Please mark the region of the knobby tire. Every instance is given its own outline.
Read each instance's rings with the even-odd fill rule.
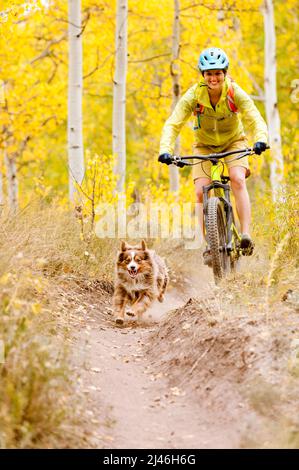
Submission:
[[[206,219],[207,238],[212,259],[212,266],[214,277],[216,284],[224,277],[226,273],[230,271],[230,258],[222,248],[226,245],[226,228],[225,217],[221,201],[217,197],[213,197],[208,200]]]

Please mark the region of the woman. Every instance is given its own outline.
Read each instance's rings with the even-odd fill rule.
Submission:
[[[182,127],[191,115],[195,115],[194,129],[195,135],[194,154],[203,155],[242,149],[248,146],[247,140],[244,132],[243,124],[253,132],[255,153],[260,155],[267,148],[267,128],[266,124],[252,100],[240,87],[227,76],[229,61],[225,52],[218,48],[210,48],[203,51],[199,58],[198,67],[202,74],[202,78],[184,94],[177,104],[172,114],[164,126],[160,145],[159,162],[171,164],[170,158],[173,153],[175,141]],[[241,247],[246,248],[248,253],[252,253],[254,245],[250,235],[251,208],[245,180],[250,174],[248,157],[233,161],[232,157],[225,157],[226,162],[236,203],[237,212],[240,220],[242,237],[241,242]],[[201,228],[203,225],[202,203],[203,199],[203,187],[210,183],[211,162],[204,162],[193,167],[193,178],[195,186],[197,201],[201,204],[200,219]],[[204,253],[204,264],[211,264],[208,249]],[[242,121],[239,113],[242,113]]]

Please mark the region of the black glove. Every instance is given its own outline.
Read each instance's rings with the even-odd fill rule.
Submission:
[[[164,163],[168,165],[172,164],[173,163],[172,160],[172,156],[170,154],[166,153],[159,155],[158,161],[162,163]]]
[[[267,146],[267,144],[263,142],[256,142],[253,147],[253,149],[255,153],[255,154],[259,155],[266,150]]]

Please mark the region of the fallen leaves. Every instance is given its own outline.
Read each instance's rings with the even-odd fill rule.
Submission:
[[[172,395],[177,396],[185,396],[186,394],[186,392],[181,390],[180,388],[175,386],[170,388]]]
[[[90,371],[93,372],[97,373],[101,373],[103,371],[99,368],[94,367],[90,368]]]

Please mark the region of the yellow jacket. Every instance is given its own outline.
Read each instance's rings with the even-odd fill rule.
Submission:
[[[180,99],[171,115],[164,125],[160,146],[160,154],[166,153],[173,154],[175,141],[182,127],[194,111],[197,103],[204,105],[204,111],[200,118],[200,128],[198,128],[197,117],[194,115],[195,145],[203,145],[217,147],[215,151],[220,152],[227,147],[233,142],[245,136],[243,122],[247,130],[252,131],[254,138],[254,142],[261,141],[267,143],[267,127],[265,122],[252,100],[237,84],[226,77],[223,86],[221,97],[214,110],[210,102],[207,87],[203,79],[198,83],[191,87]],[[242,121],[238,113],[233,113],[229,108],[227,102],[227,93],[231,83],[234,90],[234,101],[236,106],[242,115]]]

